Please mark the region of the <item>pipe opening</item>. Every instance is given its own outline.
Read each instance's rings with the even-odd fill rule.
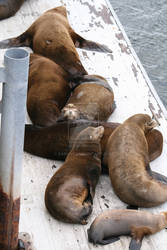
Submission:
[[[29,56],[29,54],[26,50],[19,48],[10,48],[12,49],[8,49],[5,54],[5,57],[9,59],[24,59]]]

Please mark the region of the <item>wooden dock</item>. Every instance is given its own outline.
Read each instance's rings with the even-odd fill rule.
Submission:
[[[0,40],[19,35],[29,27],[33,21],[45,11],[56,6],[65,5],[68,11],[68,15],[70,23],[75,30],[84,37],[104,44],[113,50],[113,54],[107,54],[78,49],[79,54],[86,69],[90,74],[98,74],[107,78],[115,93],[116,108],[109,120],[116,122],[122,122],[130,116],[137,113],[143,113],[152,114],[151,109],[156,114],[161,125],[158,129],[161,131],[164,137],[164,146],[162,155],[157,159],[151,163],[152,169],[167,176],[167,113],[134,51],[125,33],[108,0],[59,0],[27,0],[15,16],[0,22]],[[87,239],[87,229],[96,216],[108,208],[125,208],[127,205],[120,201],[113,191],[108,176],[101,176],[97,189],[94,204],[93,212],[89,219],[88,225],[72,225],[59,222],[52,218],[47,211],[44,204],[44,192],[47,184],[51,177],[62,163],[62,162],[47,160],[24,153],[24,167],[22,179],[21,213],[20,220],[20,232],[28,232],[31,236],[36,250],[86,250],[90,249],[109,250],[129,250],[130,237],[121,237],[120,241],[114,243],[106,246],[95,246],[89,243]],[[154,235],[144,238],[141,250],[166,250],[167,246],[167,231],[164,230]],[[167,210],[167,203],[153,209],[146,209],[150,211],[157,212]],[[3,49],[0,53],[0,62],[2,65],[4,51]],[[51,168],[54,164],[57,168]]]

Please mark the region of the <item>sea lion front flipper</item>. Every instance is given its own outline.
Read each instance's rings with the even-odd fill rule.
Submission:
[[[112,50],[107,47],[106,45],[100,44],[96,42],[89,40],[87,40],[82,37],[73,31],[73,34],[72,32],[71,36],[76,48],[80,48],[88,50],[101,52],[108,53],[112,53]]]
[[[0,49],[6,49],[12,47],[30,47],[31,45],[31,37],[30,39],[26,33],[25,31],[24,33],[17,37],[7,39],[0,41]]]
[[[147,165],[146,169],[149,175],[154,179],[163,183],[167,185],[167,177],[161,174],[151,170],[150,165]]]
[[[142,243],[142,241],[138,241],[133,238],[132,239],[129,246],[129,250],[140,250]]]
[[[104,245],[110,244],[115,242],[119,240],[120,240],[120,238],[116,236],[113,236],[113,237],[106,239],[104,239],[98,242],[99,244]]]

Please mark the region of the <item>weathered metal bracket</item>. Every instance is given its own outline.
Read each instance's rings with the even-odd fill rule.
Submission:
[[[20,193],[21,181],[22,167],[23,149],[24,135],[25,115],[26,107],[27,85],[28,79],[29,57],[29,53],[23,49],[14,48],[7,50],[4,56],[4,68],[0,68],[0,82],[4,82],[3,85],[2,108],[1,126],[0,149],[0,249],[9,250],[16,250],[18,245],[18,230],[19,226],[20,204]]]

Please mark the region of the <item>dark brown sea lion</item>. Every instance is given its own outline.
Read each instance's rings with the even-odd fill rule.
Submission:
[[[113,111],[115,107],[114,98],[114,94],[112,89],[108,83],[106,79],[101,76],[95,75],[84,75],[82,81],[79,81],[79,85],[75,88],[66,105],[63,109],[62,111],[61,119],[63,119],[62,116],[63,117],[68,120],[85,119],[92,120],[107,121],[107,120]]]
[[[25,135],[24,150],[29,153],[42,157],[57,160],[64,160],[71,149],[74,141],[76,137],[81,131],[89,126],[95,127],[102,126],[104,127],[104,134],[101,140],[102,160],[102,172],[108,175],[108,166],[104,163],[103,158],[109,136],[113,133],[112,132],[121,124],[117,123],[107,122],[102,122],[83,120],[78,120],[74,121],[68,121],[58,122],[53,126],[43,128],[39,128],[32,125],[25,125]],[[163,141],[163,137],[160,131],[155,129],[147,133],[146,137],[148,144],[149,152],[149,156],[150,162],[156,158],[161,155],[162,151]],[[166,183],[167,183],[167,178],[164,176],[153,171],[152,172],[148,165],[147,169],[148,173],[154,178]]]
[[[148,146],[147,141],[145,135],[149,131],[155,126],[155,122],[151,118],[149,115],[142,114],[138,114],[133,116],[128,119],[113,132],[109,138],[108,141],[104,158],[104,161],[108,163],[110,177],[113,188],[115,192],[122,201],[128,204],[133,206],[144,207],[152,207],[157,206],[161,204],[167,200],[167,186],[166,186],[152,178],[147,172],[146,170],[149,165],[149,161]]]
[[[71,76],[71,77],[76,78],[81,76],[87,74],[80,60],[77,52],[75,46],[82,48],[94,49],[99,51],[112,52],[106,46],[87,40],[78,35],[72,28],[69,23],[67,17],[67,13],[65,7],[61,6],[47,11],[36,20],[24,33],[19,36],[15,38],[7,39],[0,42],[0,48],[2,49],[4,48],[26,46],[31,47],[35,53],[40,54],[47,57],[51,59],[57,63],[67,71]]]
[[[119,236],[124,235],[131,235],[132,239],[129,248],[131,250],[139,250],[141,246],[143,237],[147,235],[153,234],[163,229],[167,226],[167,212],[162,212],[158,214],[153,214],[149,212],[145,211],[130,210],[124,209],[108,210],[99,215],[93,222],[88,230],[88,237],[89,241],[95,244],[103,244],[103,245],[111,243],[119,239]]]
[[[0,0],[0,20],[13,16],[19,9],[23,3],[25,1],[23,0]]]
[[[101,155],[100,140],[104,133],[104,129],[102,126],[96,127],[98,128],[89,127],[80,132],[75,141],[71,150],[66,159],[64,164],[60,168],[53,176],[49,182],[46,189],[45,196],[45,203],[48,210],[54,218],[68,223],[87,224],[86,220],[92,211],[92,205],[96,186],[100,175],[101,169]]]
[[[35,125],[42,126],[50,126],[54,124],[59,116],[62,109],[66,103],[69,97],[71,92],[70,85],[70,81],[67,72],[63,70],[63,68],[51,60],[45,57],[35,54],[31,54],[30,57],[29,80],[28,83],[27,106],[27,110],[31,120]]]

